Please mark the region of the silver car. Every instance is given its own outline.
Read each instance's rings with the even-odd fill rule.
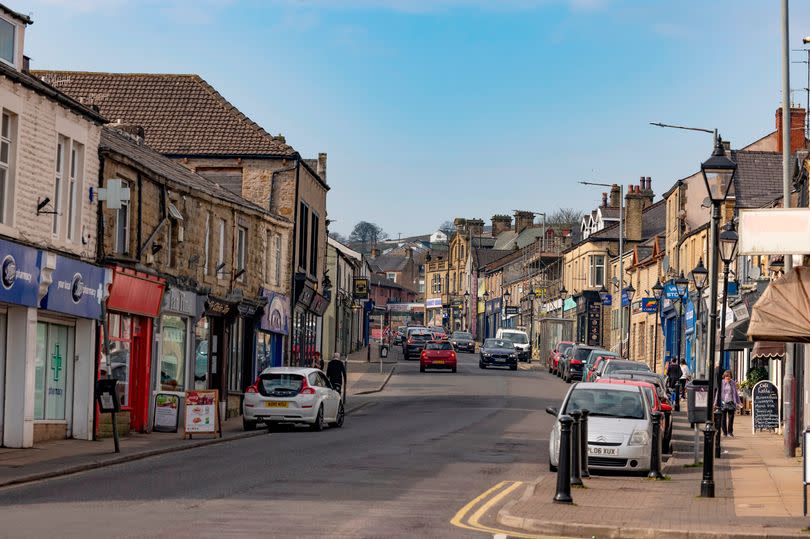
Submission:
[[[559,411],[552,406],[545,410],[557,418],[549,439],[549,467],[553,472],[559,464],[560,416],[578,409],[588,409],[590,413],[588,421],[588,469],[621,470],[637,472],[649,472],[652,446],[651,441],[652,425],[649,405],[640,387],[591,383],[576,383],[568,392]]]

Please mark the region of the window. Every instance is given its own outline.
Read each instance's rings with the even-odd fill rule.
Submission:
[[[418,290],[419,293],[424,293],[425,291],[425,280],[423,279],[419,279]]]
[[[0,18],[0,59],[10,64],[14,64],[15,48],[16,26],[3,18]]]
[[[274,284],[279,285],[281,281],[281,277],[282,247],[282,240],[281,235],[277,234],[275,237],[275,279]]]
[[[242,379],[244,351],[243,348],[244,322],[244,318],[238,317],[231,324],[229,365],[228,388],[231,391],[241,392],[244,388],[242,386]]]
[[[120,209],[116,211],[116,230],[114,251],[119,254],[129,254],[129,201],[122,201]],[[122,181],[122,188],[128,188],[128,182]]]
[[[308,227],[309,209],[307,205],[303,202],[300,203],[299,220],[298,247],[298,260],[297,267],[306,270],[307,266]]]
[[[81,203],[79,193],[79,187],[82,183],[83,159],[83,146],[75,141],[71,144],[68,184],[68,189],[67,226],[67,239],[71,241],[76,241],[79,227]]]
[[[208,276],[209,269],[210,247],[210,222],[211,214],[206,212],[205,221],[204,254],[203,269],[204,275]]]
[[[441,289],[441,276],[438,274],[433,274],[432,278],[431,289],[433,294],[440,294],[442,290]]]
[[[589,287],[599,287],[604,286],[605,264],[605,255],[594,255],[590,257],[590,272]]]
[[[45,420],[65,420],[66,404],[69,399],[68,393],[71,386],[67,381],[71,376],[73,337],[73,328],[60,325],[38,322],[36,338],[34,406],[34,419]]]
[[[11,221],[10,217],[11,211],[10,205],[8,201],[13,198],[11,195],[11,189],[13,178],[12,159],[13,155],[12,140],[15,116],[3,109],[2,116],[2,127],[0,131],[0,222],[7,224]]]
[[[225,245],[225,221],[220,218],[218,228],[218,254],[216,270],[218,279],[224,278],[224,272],[223,274],[224,267]]]
[[[167,222],[166,233],[166,264],[169,268],[173,266],[173,251],[172,247],[173,241],[174,223],[170,218]]]
[[[392,280],[390,281],[396,282],[396,280],[397,274],[394,272],[387,272],[386,275],[387,279]]]
[[[236,261],[236,272],[242,271],[243,274],[238,277],[238,281],[242,281],[244,278],[244,271],[242,270],[246,270],[246,252],[247,230],[245,227],[239,226],[237,229],[237,236],[236,240],[237,244]]]
[[[313,213],[312,218],[311,236],[309,273],[317,278],[318,272],[318,257],[319,235],[319,217]]]
[[[57,141],[56,164],[55,179],[52,204],[53,204],[52,225],[52,233],[55,237],[59,235],[59,216],[61,213],[61,194],[63,182],[65,159],[65,149],[68,141],[65,138],[60,136]]]
[[[184,319],[178,316],[162,315],[162,322],[161,336],[160,379],[161,389],[165,391],[185,391],[186,325]]]

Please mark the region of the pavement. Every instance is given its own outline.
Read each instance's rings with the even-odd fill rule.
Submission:
[[[265,435],[266,430],[244,432],[240,416],[222,422],[222,438],[211,435],[199,435],[192,439],[184,440],[181,433],[132,433],[120,439],[120,453],[115,454],[113,440],[109,438],[93,441],[69,439],[39,443],[35,447],[23,449],[0,448],[0,487],[25,483],[72,474],[107,466],[111,466],[164,454]],[[367,363],[365,359],[366,348],[350,356],[347,371],[347,390],[346,413],[350,414],[365,404],[352,397],[380,392],[392,375],[397,364],[384,364],[383,374],[379,373],[379,363]]]
[[[667,480],[650,480],[644,477],[597,475],[585,480],[585,488],[573,488],[574,505],[555,504],[556,474],[544,473],[527,487],[520,498],[507,504],[498,511],[497,520],[500,524],[529,532],[579,537],[675,538],[778,537],[807,537],[807,519],[802,517],[802,478],[801,459],[783,457],[782,436],[771,433],[751,433],[751,416],[737,416],[735,422],[735,438],[722,437],[722,458],[715,460],[715,499],[699,498],[703,468],[694,466],[694,434],[687,421],[685,410],[674,414],[673,453],[662,468]],[[702,443],[698,454],[702,460]]]

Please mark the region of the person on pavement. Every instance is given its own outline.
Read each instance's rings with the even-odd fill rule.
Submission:
[[[682,374],[682,371],[679,364],[679,359],[676,357],[671,359],[666,371],[667,383],[668,387],[670,388],[673,405],[675,412],[680,410],[679,402],[680,404],[680,378]]]
[[[344,391],[346,375],[346,369],[344,364],[340,358],[340,354],[336,352],[333,357],[328,363],[326,373],[328,379],[333,386],[341,395],[342,400],[345,402],[345,393]]]
[[[680,398],[682,399],[686,398],[686,385],[690,378],[691,374],[688,366],[685,360],[681,364],[681,375],[679,379],[680,389]]]
[[[741,407],[741,401],[736,383],[732,378],[732,374],[730,370],[726,370],[723,374],[722,382],[718,389],[719,393],[721,415],[721,424],[723,435],[734,437],[733,430],[734,417],[736,413],[737,409]]]

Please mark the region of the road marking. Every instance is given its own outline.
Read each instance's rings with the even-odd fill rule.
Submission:
[[[512,537],[522,539],[555,539],[551,536],[541,535],[490,527],[480,523],[480,519],[493,507],[523,484],[519,481],[502,481],[475,498],[459,510],[449,522],[456,527],[493,535],[493,539]],[[467,518],[468,514],[479,504],[481,504],[477,511]]]

